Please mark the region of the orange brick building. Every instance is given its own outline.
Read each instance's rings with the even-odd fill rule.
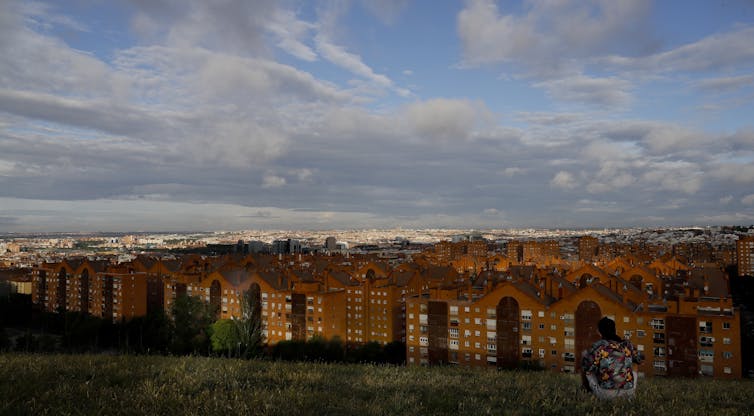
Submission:
[[[714,266],[693,267],[670,255],[648,261],[633,253],[614,258],[596,257],[592,263],[553,261],[557,246],[546,242],[529,255],[546,259],[545,263],[520,264],[501,254],[453,254],[453,243],[439,243],[440,249],[413,256],[413,261],[391,266],[375,256],[233,255],[206,257],[193,255],[163,259],[142,257],[120,264],[71,259],[37,266],[32,273],[32,301],[48,311],[78,311],[118,322],[145,315],[152,308],[170,309],[177,296],[192,295],[216,307],[218,319],[240,318],[244,294],[249,293],[262,319],[262,333],[269,345],[285,340],[305,340],[314,337],[337,338],[349,344],[405,342],[408,365],[447,363],[474,366],[513,367],[531,365],[566,372],[578,372],[580,352],[597,339],[596,323],[603,315],[614,317],[619,333],[630,338],[646,358],[639,370],[646,375],[707,375],[720,378],[741,378],[740,312],[733,307],[726,274]],[[444,247],[450,247],[451,259],[437,263]],[[529,242],[512,242],[518,256]]]

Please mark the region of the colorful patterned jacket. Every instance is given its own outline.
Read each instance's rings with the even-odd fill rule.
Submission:
[[[630,341],[626,340],[622,341],[611,341],[602,339],[594,343],[583,358],[582,367],[587,373],[591,373],[597,378],[600,388],[607,389],[630,389],[634,387],[634,372],[632,368],[633,363],[639,363],[639,357]]]

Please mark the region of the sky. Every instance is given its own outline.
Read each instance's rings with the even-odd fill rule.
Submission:
[[[754,223],[754,2],[747,0],[654,1],[574,0],[510,1],[296,0],[77,0],[44,2],[0,0],[0,232],[394,228],[577,228],[729,225]]]

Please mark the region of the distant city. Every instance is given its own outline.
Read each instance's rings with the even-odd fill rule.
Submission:
[[[292,250],[297,253],[315,253],[323,248],[326,239],[333,238],[335,246],[329,249],[355,254],[420,250],[423,246],[443,241],[481,240],[502,245],[508,241],[517,239],[530,240],[552,239],[558,241],[563,259],[577,258],[576,238],[585,235],[594,236],[604,243],[642,242],[646,244],[672,246],[680,243],[707,246],[719,254],[733,249],[740,235],[754,234],[754,226],[710,226],[654,229],[634,228],[573,229],[493,229],[479,230],[457,229],[367,229],[312,231],[302,230],[256,230],[200,232],[60,233],[16,233],[0,234],[0,267],[31,267],[39,262],[59,260],[66,257],[79,256],[116,255],[120,261],[126,261],[141,253],[153,251],[190,251],[221,254],[237,251],[249,253],[279,253],[285,251],[277,242],[290,241],[298,245]]]

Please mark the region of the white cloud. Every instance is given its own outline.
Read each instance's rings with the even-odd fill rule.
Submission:
[[[348,52],[341,46],[335,44],[326,36],[320,33],[315,38],[315,44],[318,52],[326,59],[332,63],[370,81],[380,87],[394,91],[399,95],[405,97],[410,96],[410,91],[404,88],[396,87],[393,81],[385,75],[376,73],[365,63],[359,55]]]
[[[272,188],[278,188],[286,185],[286,179],[280,176],[272,175],[273,174],[268,174],[263,177],[263,182],[262,187],[267,189]]]
[[[722,196],[719,200],[719,203],[722,205],[727,205],[733,200],[733,196],[732,195],[728,195],[723,197]]]
[[[649,71],[655,73],[677,73],[690,71],[699,72],[729,70],[750,66],[754,63],[754,45],[751,41],[754,36],[754,27],[748,26],[740,26],[731,31],[723,33],[715,33],[697,41],[686,44],[671,50],[648,55],[635,57],[619,56],[614,55],[601,60],[601,63],[611,65],[621,70],[630,71]],[[721,82],[730,84],[730,80]],[[720,82],[716,83],[720,86]]]
[[[511,177],[525,173],[526,170],[522,168],[518,167],[508,167],[499,172],[500,174],[506,177]]]
[[[741,198],[741,203],[745,205],[754,205],[754,194],[750,194]]]
[[[572,190],[578,186],[577,182],[574,176],[570,173],[566,171],[559,171],[552,179],[550,183],[551,186],[557,188],[565,190]]]
[[[276,10],[275,17],[265,28],[276,35],[278,39],[277,46],[292,55],[305,61],[316,61],[317,55],[312,48],[305,44],[303,40],[309,33],[316,29],[316,25],[305,21],[299,20],[292,11]]]
[[[703,176],[697,165],[689,162],[679,161],[675,162],[667,162],[660,164],[655,164],[652,170],[648,171],[643,175],[643,179],[651,183],[656,183],[663,190],[674,192],[680,192],[688,194],[695,194],[700,190],[703,184]]]

